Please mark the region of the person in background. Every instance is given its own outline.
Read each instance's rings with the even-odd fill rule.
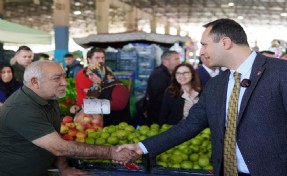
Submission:
[[[203,89],[208,80],[214,77],[220,73],[220,71],[218,67],[214,67],[210,65],[210,60],[209,58],[201,57],[200,58],[200,59],[202,63],[202,65],[197,68],[196,71],[196,72],[199,77],[200,83],[202,87]]]
[[[25,69],[31,63],[33,59],[33,54],[31,49],[27,46],[20,46],[16,52],[15,56],[10,60],[10,64],[11,64],[14,70],[14,76],[17,81],[22,82],[24,78],[23,77]]]
[[[92,85],[92,81],[86,76],[84,72],[84,68],[80,70],[76,76],[75,81],[76,90],[77,98],[77,105],[80,106],[83,104],[83,99],[86,98],[86,94],[89,89]],[[87,54],[87,60],[88,64],[99,63],[97,64],[104,65],[105,59],[105,52],[104,50],[100,48],[94,47],[89,50]]]
[[[204,25],[206,28],[202,35],[201,43],[202,45],[200,52],[201,56],[209,58],[212,66],[226,67],[227,69],[214,78],[209,80],[204,89],[197,104],[190,108],[188,117],[164,132],[150,138],[145,139],[141,143],[125,145],[119,148],[128,148],[138,152],[138,154],[149,153],[150,158],[194,137],[204,129],[209,127],[211,132],[212,150],[212,161],[215,176],[272,176],[279,176],[286,175],[287,171],[287,101],[287,62],[283,60],[279,59],[270,58],[251,50],[247,40],[247,36],[242,26],[232,19],[219,19]],[[248,78],[250,85],[246,84]]]
[[[261,54],[267,57],[269,57],[273,58],[275,56],[275,52],[267,50],[263,50],[265,51],[260,51]]]
[[[90,88],[87,93],[87,98],[91,98],[104,99],[110,100],[110,104],[111,112],[110,114],[104,114],[103,119],[103,125],[106,126],[113,125],[117,125],[121,122],[126,122],[131,124],[131,120],[129,104],[129,91],[127,87],[121,82],[115,78],[110,68],[97,64],[89,64],[89,66],[85,69],[85,73],[89,79],[94,83]],[[72,111],[74,109],[80,109],[80,107],[71,107]]]
[[[66,65],[66,70],[67,78],[75,78],[77,74],[83,67],[80,63],[80,62],[75,59],[73,55],[74,54],[67,53],[69,54],[65,54],[64,57]]]
[[[280,59],[287,60],[287,52],[283,53],[280,57]]]
[[[8,64],[2,64],[0,67],[0,103],[0,107],[1,107],[8,97],[23,85],[23,83],[16,81],[14,77],[13,76],[13,67]]]
[[[59,63],[48,61],[37,61],[30,64],[26,69],[24,75],[24,86],[12,95],[3,105],[0,114],[0,176],[17,176],[21,175],[30,176],[38,176],[47,175],[48,169],[54,164],[63,176],[90,174],[88,172],[69,167],[65,157],[73,157],[85,159],[111,159],[119,162],[132,161],[137,155],[133,152],[129,151],[127,156],[116,152],[117,146],[92,145],[78,142],[63,140],[59,134],[61,122],[60,111],[59,105],[57,99],[64,97],[66,93],[66,73]]]
[[[161,59],[162,62],[161,65],[155,68],[155,69],[151,74],[148,80],[146,93],[145,97],[144,108],[146,112],[145,114],[150,124],[153,123],[158,123],[159,121],[160,114],[162,103],[163,96],[166,88],[170,85],[171,81],[171,74],[175,67],[180,64],[180,60],[179,55],[176,51],[166,51],[162,54]]]
[[[50,56],[48,54],[42,53],[40,54],[39,54],[38,58],[39,56],[39,60],[49,60]]]
[[[201,88],[199,79],[192,65],[187,63],[180,63],[173,71],[171,80],[171,84],[166,90],[163,98],[159,122],[160,125],[164,124],[168,124],[175,125],[181,120],[186,118],[188,114],[189,110],[199,99],[198,95]]]

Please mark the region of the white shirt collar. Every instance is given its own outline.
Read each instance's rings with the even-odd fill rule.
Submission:
[[[217,67],[213,72],[213,70],[207,67],[206,65],[202,64],[202,65],[207,72],[208,72],[211,77],[213,77],[219,74],[219,70]]]
[[[257,54],[256,53],[254,50],[243,63],[238,67],[236,71],[241,74],[241,80],[245,79],[249,79],[250,77],[251,69]],[[229,70],[231,71],[230,78],[232,77],[233,79],[233,72],[234,74],[235,70]]]

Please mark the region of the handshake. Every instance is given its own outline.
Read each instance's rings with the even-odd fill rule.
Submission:
[[[139,144],[122,144],[124,145],[120,145],[113,147],[112,146],[111,153],[111,159],[115,162],[119,164],[120,164],[124,165],[128,163],[132,163],[139,159],[143,153],[142,149],[139,146]]]

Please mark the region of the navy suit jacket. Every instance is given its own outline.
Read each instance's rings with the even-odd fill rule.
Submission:
[[[243,157],[252,176],[281,176],[287,174],[287,79],[287,61],[272,58],[268,58],[260,54],[257,54],[250,74],[251,85],[246,90],[243,96],[237,123],[236,140]],[[206,127],[210,127],[211,131],[212,149],[212,157],[215,175],[222,175],[223,155],[225,127],[226,109],[226,96],[230,71],[227,70],[212,79],[210,79],[202,93],[199,102],[190,109],[189,115],[186,120],[181,121],[170,129],[165,132],[142,141],[151,155],[154,156],[187,140],[194,137]]]
[[[198,76],[199,76],[200,82],[202,87],[204,87],[208,80],[212,78],[205,68],[202,66],[199,67],[195,70]]]

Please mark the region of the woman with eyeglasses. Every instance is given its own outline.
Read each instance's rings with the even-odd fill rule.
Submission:
[[[17,90],[23,85],[21,82],[16,81],[13,74],[13,67],[8,64],[2,64],[0,67],[0,103],[0,108],[2,105],[9,96]]]
[[[192,65],[187,63],[182,63],[176,66],[172,74],[172,78],[171,84],[166,90],[164,95],[163,102],[160,115],[159,122],[160,125],[164,124],[168,124],[175,125],[181,120],[186,118],[189,112],[189,110],[199,99],[199,92],[201,89],[200,81]]]

